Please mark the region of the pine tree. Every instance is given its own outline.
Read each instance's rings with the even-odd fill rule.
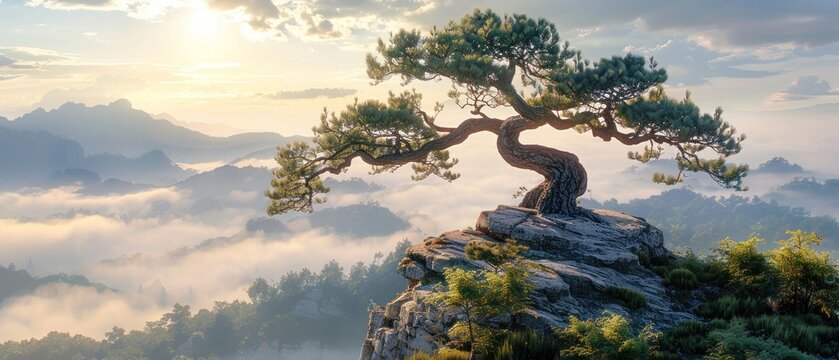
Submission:
[[[559,131],[575,130],[603,141],[617,141],[628,146],[645,144],[644,150],[630,152],[628,158],[643,162],[662,157],[665,146],[674,149],[678,172],[674,175],[655,174],[653,181],[666,184],[680,183],[685,172],[704,172],[723,187],[740,189],[748,166],[727,164],[726,158],[740,152],[742,137],[723,119],[720,108],[712,114],[702,113],[687,94],[682,100],[667,96],[662,87],[668,76],[653,60],[631,54],[589,61],[566,42],[562,43],[554,25],[546,20],[519,15],[500,16],[489,10],[477,10],[459,20],[425,33],[402,30],[392,35],[388,41],[379,40],[377,54],[367,56],[367,73],[376,84],[398,75],[404,82],[449,79],[454,86],[448,95],[460,106],[474,115],[453,128],[439,125],[434,121],[443,108],[439,103],[430,110],[422,106],[422,94],[412,91],[393,93],[384,101],[356,101],[338,114],[324,111],[319,125],[314,128],[314,143],[296,142],[279,149],[272,187],[266,194],[272,200],[267,212],[272,215],[292,211],[311,211],[313,204],[325,201],[319,195],[329,191],[320,177],[325,174],[340,174],[358,159],[372,166],[374,173],[392,171],[411,163],[415,181],[435,175],[451,182],[459,177],[452,169],[458,161],[450,157],[447,149],[463,142],[476,132],[497,134],[497,149],[503,159],[513,167],[535,171],[545,180],[524,195],[521,206],[538,209],[539,213],[573,215],[580,213],[575,200],[586,193],[588,178],[584,168],[574,153],[538,145],[520,143],[519,137],[524,132],[546,126]],[[493,115],[495,108],[512,109],[517,115],[501,119]],[[716,153],[715,158],[705,159],[699,154]]]

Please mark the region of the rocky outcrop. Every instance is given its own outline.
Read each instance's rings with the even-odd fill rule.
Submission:
[[[595,317],[607,311],[630,317],[637,326],[651,323],[660,330],[694,317],[687,305],[673,299],[663,285],[663,279],[639,263],[638,253],[645,252],[654,257],[673,257],[664,246],[662,232],[642,219],[607,210],[594,210],[581,217],[547,217],[537,215],[535,211],[523,208],[500,206],[495,210],[481,213],[475,230],[451,231],[410,247],[398,268],[398,272],[408,279],[409,288],[385,306],[373,310],[370,315],[368,332],[362,346],[360,359],[364,360],[403,359],[418,351],[431,352],[445,344],[447,330],[456,320],[452,314],[441,311],[424,302],[435,282],[439,282],[447,267],[488,268],[486,264],[468,259],[465,254],[465,245],[471,241],[496,242],[512,239],[530,248],[523,255],[530,264],[535,289],[532,294],[532,308],[518,318],[518,323],[528,328],[545,330],[566,325],[570,315],[585,318]],[[622,306],[620,300],[611,298],[606,292],[611,287],[627,288],[641,294],[646,298],[647,306],[634,310]]]

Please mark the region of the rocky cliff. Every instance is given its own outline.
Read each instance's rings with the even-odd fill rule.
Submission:
[[[447,330],[456,321],[451,314],[438,311],[423,301],[432,292],[432,283],[440,281],[444,269],[454,266],[483,269],[487,264],[467,259],[464,246],[470,242],[500,242],[511,238],[530,248],[522,255],[530,263],[535,289],[531,295],[533,307],[517,321],[529,328],[545,330],[566,325],[570,315],[588,319],[608,311],[630,317],[635,324],[652,324],[660,330],[694,317],[689,310],[689,301],[676,301],[664,287],[662,278],[640,264],[638,254],[644,252],[654,257],[673,257],[664,246],[662,232],[642,219],[607,210],[595,210],[582,217],[542,217],[529,209],[501,206],[495,210],[485,211],[479,216],[475,230],[451,231],[410,247],[397,270],[408,280],[408,289],[384,306],[370,312],[368,332],[362,346],[360,359],[402,359],[418,351],[431,352],[445,344]],[[624,306],[620,300],[610,297],[608,289],[618,287],[632,290],[646,297],[646,306],[634,310]]]

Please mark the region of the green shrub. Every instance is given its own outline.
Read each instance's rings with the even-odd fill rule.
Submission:
[[[613,286],[609,286],[606,291],[607,295],[611,298],[619,301],[625,306],[634,310],[640,309],[646,306],[646,298],[641,294],[633,290],[621,287]]]
[[[662,277],[666,277],[667,273],[670,271],[671,267],[668,265],[653,265],[650,267],[650,271],[651,270],[657,274]]]
[[[561,349],[560,344],[555,336],[542,334],[532,330],[524,331],[511,332],[506,335],[503,342],[496,353],[493,359],[500,360],[519,360],[542,359],[554,359]]]
[[[698,310],[698,314],[704,317],[712,319],[716,318],[729,320],[735,317],[749,317],[767,313],[770,310],[764,301],[749,297],[745,298],[740,298],[730,295],[726,295],[715,300],[702,304]]]
[[[788,359],[810,358],[800,352],[820,355],[829,358],[839,353],[839,325],[814,314],[796,316],[780,315],[764,315],[748,317],[736,317],[732,320],[713,319],[707,325],[694,321],[687,321],[663,332],[660,343],[663,352],[674,355],[679,354],[693,356],[707,355],[706,358],[717,358],[724,353],[731,356],[723,359],[781,358]],[[768,352],[763,353],[754,349],[764,349]]]
[[[644,249],[640,249],[634,252],[634,253],[638,258],[639,264],[644,267],[649,268],[650,268],[652,264],[652,260],[650,255],[649,252]]]
[[[702,355],[709,347],[714,345],[709,343],[707,336],[709,329],[706,325],[698,321],[686,321],[664,332],[662,335],[660,343],[663,350],[676,354],[680,353],[688,355]]]
[[[477,260],[484,261],[497,273],[504,264],[513,262],[515,260],[520,258],[519,254],[524,251],[528,250],[528,246],[517,245],[515,240],[510,239],[502,243],[497,243],[486,241],[478,241],[474,240],[468,242],[465,248],[465,252],[468,258],[472,260]]]
[[[775,340],[754,336],[750,336],[746,330],[744,323],[740,320],[735,320],[730,323],[730,326],[724,329],[714,330],[709,333],[708,337],[714,345],[709,354],[703,358],[708,359],[743,360],[750,359],[787,359],[791,360],[800,359],[816,359],[811,356],[789,347]]]
[[[737,242],[728,238],[721,240],[717,251],[721,267],[726,271],[728,278],[727,287],[740,297],[755,297],[763,299],[775,293],[778,281],[775,270],[766,254],[758,250],[758,245],[764,242],[764,240],[754,236],[744,242]]]
[[[678,268],[670,271],[667,276],[665,280],[665,284],[673,287],[680,290],[690,290],[695,289],[698,285],[698,281],[696,276],[691,270],[683,268]]]
[[[469,352],[445,348],[442,348],[432,355],[425,353],[416,353],[411,356],[408,360],[468,360],[470,355]]]
[[[744,321],[748,330],[756,334],[765,336],[776,340],[784,344],[806,352],[826,356],[839,354],[839,326],[831,326],[819,317],[814,315],[794,316],[777,316],[766,315],[745,319]]]
[[[809,233],[798,230],[786,232],[791,238],[780,242],[780,248],[771,252],[774,268],[780,279],[780,286],[778,290],[778,306],[781,311],[794,314],[819,313],[828,318],[836,318],[839,307],[839,269],[831,261],[827,252],[817,252],[812,248],[821,244],[824,239],[816,233]]]
[[[672,260],[667,260],[664,258],[652,258],[650,261],[651,265],[648,268],[662,277],[667,279],[672,271],[676,269],[685,269],[694,274],[697,282],[719,286],[724,286],[727,280],[727,275],[718,262],[711,258],[704,258],[697,255],[690,250],[685,255]]]
[[[589,320],[581,320],[572,316],[568,327],[557,332],[561,349],[558,359],[649,359],[658,357],[657,339],[659,334],[652,331],[652,328],[648,325],[638,332],[633,333],[629,319],[619,315],[607,313],[601,317]]]
[[[695,273],[695,274],[705,272],[709,264],[689,249],[685,256],[677,258],[677,259],[671,262],[671,268],[682,268],[687,269]]]

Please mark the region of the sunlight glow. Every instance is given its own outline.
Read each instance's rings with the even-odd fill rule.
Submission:
[[[192,15],[188,18],[187,28],[189,32],[194,38],[202,40],[210,40],[218,34],[222,19],[221,18],[220,14],[206,9],[196,9]]]

